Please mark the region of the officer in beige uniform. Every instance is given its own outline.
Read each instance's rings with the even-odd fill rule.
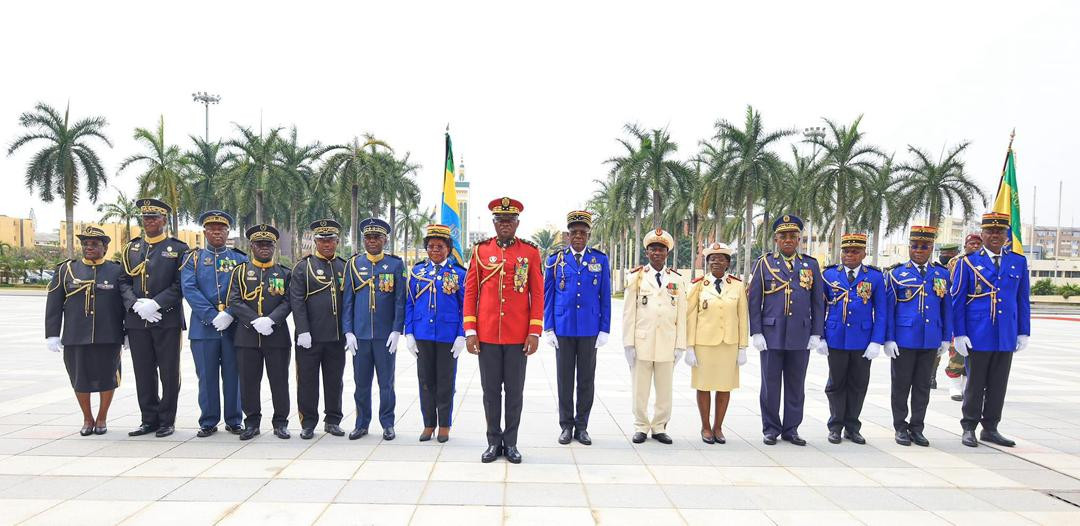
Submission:
[[[643,443],[650,431],[653,438],[665,444],[671,444],[672,440],[666,432],[666,425],[670,418],[672,403],[672,380],[674,364],[680,359],[686,348],[687,301],[686,294],[686,282],[678,272],[666,267],[667,255],[675,243],[670,234],[658,228],[645,236],[643,241],[650,264],[633,271],[624,295],[623,342],[627,360],[631,368],[633,380],[633,409],[635,424],[634,443]],[[647,406],[650,395],[650,384],[655,385],[656,395],[653,419],[648,419]]]
[[[714,243],[703,251],[708,274],[694,281],[689,292],[687,322],[687,344],[686,363],[692,367],[691,384],[697,391],[697,403],[702,424],[701,437],[706,444],[726,443],[722,427],[730,399],[730,391],[739,387],[739,367],[746,362],[746,348],[749,343],[749,326],[746,290],[742,281],[726,272],[730,265],[732,250],[724,243]],[[715,420],[710,424],[711,391],[715,391]]]

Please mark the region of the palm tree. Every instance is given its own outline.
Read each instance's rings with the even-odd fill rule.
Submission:
[[[406,152],[404,156],[400,158],[388,155],[388,165],[383,178],[384,182],[384,197],[389,203],[389,224],[394,225],[397,221],[397,204],[404,206],[410,203],[419,203],[421,191],[412,176],[420,169],[421,165],[410,161],[410,153]],[[390,253],[396,253],[395,241],[397,237],[396,233],[390,237]]]
[[[683,162],[669,158],[678,150],[677,144],[671,140],[670,134],[664,129],[643,130],[634,125],[627,124],[625,130],[640,142],[641,148],[633,158],[631,171],[642,175],[651,194],[653,228],[661,228],[665,198],[683,193],[693,173]]]
[[[297,127],[293,126],[290,130],[288,137],[278,143],[278,162],[282,175],[277,181],[285,186],[276,190],[274,195],[291,196],[280,203],[278,207],[285,227],[283,234],[289,241],[289,246],[282,249],[290,250],[294,261],[300,257],[300,239],[299,234],[302,230],[300,219],[301,208],[295,198],[305,195],[310,187],[315,183],[316,177],[313,165],[327,150],[318,142],[305,145],[299,143]]]
[[[363,144],[358,138],[354,138],[351,144],[331,146],[326,151],[331,155],[325,160],[319,175],[321,181],[328,185],[337,185],[337,196],[346,197],[350,212],[349,225],[350,231],[350,242],[353,247],[359,247],[358,229],[360,200],[362,196],[368,203],[377,202],[375,195],[379,192],[380,181],[377,180],[373,157],[381,149],[392,152],[392,148],[386,142],[376,139],[372,134],[365,134]]]
[[[796,132],[787,129],[766,131],[762,123],[761,115],[748,105],[746,111],[744,124],[741,129],[725,120],[718,121],[715,125],[716,130],[715,139],[727,144],[731,155],[731,168],[728,172],[725,184],[732,196],[744,206],[743,233],[743,241],[740,247],[742,253],[739,259],[745,276],[750,270],[749,262],[753,237],[753,209],[757,200],[768,193],[778,175],[783,171],[783,162],[770,148],[778,141]]]
[[[410,200],[402,203],[393,225],[395,231],[401,233],[403,242],[402,249],[402,255],[409,263],[419,260],[419,251],[415,248],[421,245],[425,234],[427,225],[435,223],[435,209],[419,209],[419,202]],[[413,249],[413,258],[409,258],[409,248]]]
[[[199,137],[189,136],[194,145],[194,149],[186,151],[183,156],[184,168],[183,178],[191,194],[191,212],[198,213],[223,206],[222,201],[217,192],[221,180],[231,163],[235,162],[235,155],[223,149],[223,145],[218,141],[208,142]]]
[[[822,137],[813,136],[808,141],[823,148],[822,166],[816,187],[831,192],[835,189],[833,196],[835,215],[834,215],[832,256],[834,261],[839,261],[840,243],[850,203],[849,191],[858,192],[866,177],[876,172],[879,166],[875,162],[884,155],[876,148],[863,142],[864,135],[858,129],[862,118],[861,114],[850,125],[842,126],[827,118],[823,119],[829,127],[829,131]]]
[[[976,197],[985,206],[987,202],[987,196],[982,190],[967,174],[961,155],[971,143],[964,142],[952,148],[944,158],[935,163],[927,152],[914,146],[908,145],[908,152],[914,156],[913,161],[901,164],[895,168],[901,174],[897,186],[902,192],[898,206],[908,218],[922,212],[927,212],[929,217],[929,226],[938,227],[943,216],[959,206],[965,218],[974,216]]]
[[[611,166],[609,173],[611,197],[619,204],[618,208],[632,217],[632,225],[635,240],[640,240],[644,212],[650,204],[650,191],[646,177],[639,160],[646,146],[638,135],[631,132],[631,139],[618,138],[617,140],[626,152],[622,155],[610,158],[604,162]],[[641,262],[642,249],[638,243],[630,245],[633,254],[628,260],[629,265],[636,265]],[[627,131],[636,129],[635,125],[628,124],[623,127]]]
[[[728,212],[737,206],[727,185],[729,181],[728,174],[732,167],[732,151],[725,142],[717,145],[707,141],[700,141],[700,150],[696,158],[698,165],[704,167],[699,176],[699,181],[701,196],[699,207],[702,218],[707,218],[710,213],[715,221],[714,225],[702,225],[702,234],[706,235],[711,231],[713,241],[719,241],[724,238],[721,234],[724,229]]]
[[[118,173],[135,163],[143,163],[147,169],[138,176],[139,191],[142,196],[149,195],[158,197],[171,206],[174,212],[170,220],[170,226],[174,234],[178,231],[179,215],[189,216],[191,211],[186,210],[188,187],[183,181],[184,159],[178,146],[166,144],[164,133],[164,121],[161,115],[156,131],[152,132],[144,128],[135,128],[134,139],[146,147],[147,153],[133,155],[124,160],[118,169]]]
[[[557,250],[561,243],[559,240],[560,233],[553,229],[543,229],[532,234],[531,241],[536,244],[540,251],[542,260],[546,260],[546,258],[553,250]]]
[[[832,207],[831,196],[817,188],[817,181],[820,175],[821,163],[816,154],[806,155],[800,154],[796,145],[791,145],[792,156],[790,162],[785,163],[770,201],[770,214],[774,216],[786,213],[792,213],[805,220],[810,225],[805,231],[807,251],[812,252],[809,245],[813,238],[812,229],[814,225],[826,224],[827,219],[832,217]],[[822,237],[826,230],[817,233],[818,238]]]
[[[122,221],[125,225],[124,238],[120,241],[122,246],[132,239],[131,223],[141,216],[140,208],[137,205],[135,200],[129,199],[125,193],[118,188],[114,187],[117,191],[118,195],[114,202],[97,205],[97,211],[102,214],[99,221],[105,223],[114,220]]]
[[[875,172],[867,176],[863,183],[853,197],[853,204],[851,209],[852,223],[855,227],[872,231],[872,264],[877,265],[881,247],[880,243],[883,227],[887,235],[904,224],[907,216],[900,213],[897,206],[900,186],[898,179],[894,177],[893,155],[886,156]]]
[[[25,185],[29,191],[38,193],[42,201],[51,202],[58,193],[64,200],[65,216],[68,227],[66,232],[67,254],[69,258],[74,256],[74,207],[79,200],[80,182],[84,183],[91,202],[96,202],[101,185],[106,184],[107,177],[98,155],[90,143],[90,139],[99,139],[108,146],[112,146],[103,131],[107,124],[104,117],[90,117],[71,123],[68,107],[62,117],[52,106],[38,102],[33,111],[22,113],[19,118],[20,125],[30,131],[15,140],[8,149],[9,156],[26,144],[40,140],[46,141],[47,145],[35,153],[27,167],[25,174]]]
[[[274,191],[275,195],[288,195],[287,193],[277,194],[281,191],[296,185],[289,184],[294,175],[283,168],[278,154],[281,140],[280,134],[281,128],[274,128],[264,135],[241,125],[236,125],[241,137],[225,142],[229,147],[237,149],[237,160],[230,171],[222,190],[237,204],[238,217],[249,211],[248,202],[254,202],[255,223],[263,223],[267,220],[264,196],[268,191]]]

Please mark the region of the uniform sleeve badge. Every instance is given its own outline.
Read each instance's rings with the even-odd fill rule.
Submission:
[[[872,294],[872,284],[867,281],[863,281],[858,284],[856,288],[858,296],[862,299],[864,304],[866,304],[870,298]]]
[[[934,282],[933,284],[934,290],[938,297],[940,298],[944,297],[947,289],[947,284],[946,279],[942,278],[934,278]]]
[[[801,269],[799,274],[800,286],[807,290],[811,290],[813,283],[813,270],[808,268]]]

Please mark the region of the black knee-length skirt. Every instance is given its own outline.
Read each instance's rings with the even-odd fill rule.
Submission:
[[[65,364],[74,392],[101,392],[115,389],[120,385],[121,371],[121,344],[92,344],[90,345],[65,345],[63,351]]]

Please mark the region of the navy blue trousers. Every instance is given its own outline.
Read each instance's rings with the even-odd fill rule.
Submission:
[[[189,341],[198,379],[198,401],[200,409],[199,427],[211,427],[219,424],[222,414],[222,395],[224,399],[224,423],[230,426],[241,427],[242,417],[238,365],[232,330],[223,333],[220,339],[198,339]]]
[[[778,435],[785,438],[797,433],[798,428],[802,421],[805,395],[805,378],[810,352],[806,350],[789,350],[770,349],[761,352],[761,387],[759,400],[763,426],[763,435]],[[780,415],[781,393],[783,394],[784,409],[782,421]]]
[[[377,376],[379,391],[379,422],[383,429],[394,426],[394,413],[396,401],[394,383],[396,357],[388,351],[384,340],[368,340],[358,339],[356,353],[352,360],[355,387],[354,398],[357,410],[355,429],[368,428],[372,418],[372,402],[371,390],[373,378]]]

